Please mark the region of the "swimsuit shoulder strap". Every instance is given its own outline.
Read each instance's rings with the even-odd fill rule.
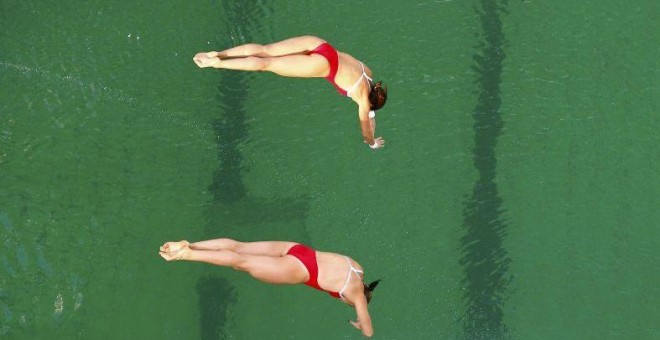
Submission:
[[[362,76],[363,76],[370,81],[373,81],[372,78],[369,77],[366,73],[363,63],[360,61],[359,61],[362,68]]]
[[[350,267],[350,269],[351,271],[356,273],[363,274],[363,271],[358,269],[354,267],[349,259],[345,256],[346,259]]]
[[[362,69],[362,73],[358,79],[350,89],[345,92],[347,92],[346,96],[351,97],[351,93],[355,90],[362,80],[364,78],[368,79],[368,84],[369,90],[371,90],[371,86],[370,82],[373,81],[366,73],[363,63],[361,61],[357,61],[360,63]]]
[[[339,294],[342,299],[344,299],[343,293],[344,291],[347,287],[351,277],[354,272],[359,278],[359,274],[363,274],[363,271],[355,268],[352,264],[350,260],[347,256],[344,256],[348,263],[350,268],[344,285],[340,291]]]

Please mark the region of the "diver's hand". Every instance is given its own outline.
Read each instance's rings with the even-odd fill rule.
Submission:
[[[374,139],[374,144],[368,146],[372,149],[378,149],[384,147],[385,143],[385,140],[381,137],[379,137]]]

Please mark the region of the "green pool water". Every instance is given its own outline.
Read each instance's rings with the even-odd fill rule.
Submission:
[[[660,123],[659,6],[657,1],[434,1],[205,1],[197,3],[146,1],[1,1],[0,8],[0,339],[358,339],[362,336],[347,323],[354,310],[304,286],[268,286],[230,269],[195,263],[166,263],[156,254],[163,241],[228,237],[244,240],[296,240],[327,251],[349,254],[365,267],[367,280],[382,278],[370,307],[377,339],[660,339],[660,301],[660,212]],[[373,152],[361,142],[356,106],[321,79],[287,79],[268,74],[198,69],[191,60],[195,53],[251,42],[266,43],[302,34],[317,34],[366,63],[389,88],[389,102],[378,114],[378,134],[387,140],[386,148]]]

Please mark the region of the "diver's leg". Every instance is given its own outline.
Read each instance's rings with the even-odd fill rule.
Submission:
[[[242,242],[226,238],[220,238],[192,243],[190,244],[190,248],[196,250],[230,250],[241,254],[271,256],[281,256],[285,255],[289,248],[296,244],[295,242],[281,241]]]
[[[264,282],[276,284],[293,284],[305,282],[310,276],[298,260],[291,256],[280,256],[278,257],[242,254],[229,250],[198,250],[192,249],[187,246],[184,246],[174,252],[168,253],[160,252],[161,256],[168,261],[179,260],[208,263],[214,265],[228,267],[247,272],[255,278]]]
[[[317,54],[311,55],[293,55],[269,58],[249,57],[235,59],[217,60],[212,67],[226,69],[250,71],[267,71],[275,73],[281,76],[306,78],[319,77],[325,77],[329,72],[330,66],[325,58]]]
[[[208,57],[218,57],[222,59],[233,58],[240,58],[252,56],[259,57],[275,57],[296,54],[303,54],[308,51],[310,51],[326,41],[322,39],[314,36],[300,36],[265,45],[251,43],[238,46],[219,52],[208,52]]]

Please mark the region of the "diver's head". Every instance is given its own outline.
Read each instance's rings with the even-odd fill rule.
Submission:
[[[379,109],[384,106],[387,100],[387,88],[382,86],[382,81],[378,81],[377,83],[373,84],[369,93],[369,100],[371,104],[371,110],[375,111]]]

